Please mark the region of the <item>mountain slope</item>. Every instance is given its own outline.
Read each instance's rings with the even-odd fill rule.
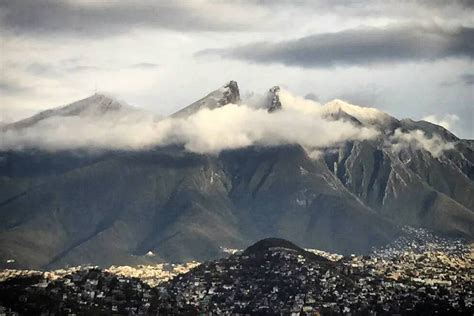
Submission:
[[[237,82],[231,81],[220,88],[208,94],[208,95],[201,99],[182,109],[171,115],[171,117],[176,118],[185,117],[197,112],[202,109],[206,108],[211,110],[225,105],[231,103],[236,104],[240,103],[240,94]]]
[[[222,255],[221,247],[240,248],[257,240],[272,236],[288,239],[308,248],[316,248],[344,254],[368,252],[372,247],[382,245],[401,235],[400,225],[424,227],[440,233],[473,238],[474,216],[473,151],[472,142],[459,139],[448,131],[430,123],[396,119],[376,109],[367,109],[336,100],[321,109],[327,120],[342,120],[358,126],[373,127],[379,131],[379,136],[371,140],[343,142],[329,148],[318,148],[321,157],[311,156],[301,145],[255,146],[226,151],[213,155],[191,153],[179,146],[155,147],[137,150],[60,150],[52,151],[30,150],[11,150],[0,152],[0,267],[48,268],[88,263],[102,265],[147,263],[165,261],[207,260]],[[135,111],[103,96],[96,95],[62,108],[54,109],[13,124],[15,129],[28,128],[52,119],[60,120],[67,117],[111,119]],[[183,118],[204,108],[211,109],[240,101],[237,83],[231,82],[177,113],[174,118]],[[267,95],[267,115],[283,115],[285,106],[279,96],[279,88],[273,87]],[[441,150],[433,151],[432,146],[442,146]]]
[[[216,158],[186,153],[174,149],[126,153],[110,153],[97,160],[70,170],[49,171],[46,176],[39,175],[23,185],[17,176],[11,174],[4,184],[18,183],[18,189],[5,196],[0,208],[2,222],[0,237],[2,262],[13,257],[19,267],[53,267],[86,263],[105,265],[120,263],[124,264],[213,258],[219,255],[221,246],[238,248],[265,235],[290,237],[309,247],[317,247],[346,253],[354,251],[365,252],[375,245],[383,244],[398,234],[398,230],[360,203],[346,191],[334,190],[334,180],[324,164],[314,164],[300,147],[280,147],[269,151],[262,149],[249,149],[234,155],[246,160],[237,164],[246,169],[237,169],[231,152]],[[144,256],[150,251],[156,253],[155,257]],[[274,163],[274,173],[267,170]],[[308,174],[300,171],[300,167],[308,170]],[[237,174],[245,175],[244,179],[238,179]]]
[[[3,130],[29,128],[48,119],[66,117],[84,117],[95,118],[110,115],[123,115],[140,111],[136,108],[119,102],[114,99],[102,94],[95,94],[89,97],[64,106],[43,111],[31,117],[3,126]]]
[[[469,238],[474,237],[474,184],[472,180],[472,150],[467,144],[445,129],[432,123],[421,121],[414,121],[406,119],[399,121],[376,109],[367,109],[337,101],[326,106],[335,113],[343,111],[346,115],[357,115],[357,120],[366,126],[375,126],[383,132],[378,139],[371,141],[361,141],[347,142],[339,147],[336,152],[332,149],[325,152],[325,162],[331,170],[349,190],[359,197],[373,210],[399,224],[421,226],[444,233],[463,236]],[[404,139],[393,141],[396,134],[409,135],[411,143],[419,138],[427,144],[403,143]],[[443,147],[443,153],[436,155],[439,149],[432,147]],[[403,206],[399,204],[403,200]]]

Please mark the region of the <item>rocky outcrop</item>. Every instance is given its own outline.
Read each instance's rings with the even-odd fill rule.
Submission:
[[[269,91],[267,95],[267,107],[268,105],[267,111],[270,113],[280,110],[282,106],[279,95],[280,90],[280,86],[275,86],[268,90]]]
[[[231,81],[219,89],[212,92],[203,98],[182,109],[171,115],[171,117],[175,118],[179,118],[186,117],[199,111],[202,109],[213,109],[221,107],[231,103],[234,104],[239,104],[241,100],[238,85],[236,81]]]

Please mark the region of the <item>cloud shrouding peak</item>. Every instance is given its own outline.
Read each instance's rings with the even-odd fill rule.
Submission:
[[[406,25],[404,26],[391,26],[383,28],[357,28],[334,33],[327,33],[308,36],[297,39],[278,42],[257,42],[235,47],[218,49],[209,49],[198,52],[195,56],[208,55],[218,55],[224,58],[238,59],[261,64],[278,63],[290,66],[309,67],[319,68],[346,65],[364,65],[413,61],[430,61],[452,57],[460,57],[472,59],[474,55],[474,29],[467,27],[452,28],[448,29],[436,26],[428,27],[416,25]]]
[[[432,156],[436,158],[441,156],[444,151],[453,149],[455,148],[454,143],[444,141],[440,136],[436,135],[429,137],[426,134],[426,133],[420,130],[413,130],[408,132],[404,132],[400,129],[396,129],[394,133],[389,140],[392,151],[398,152],[404,149],[419,150],[424,150],[431,153]]]
[[[294,96],[284,90],[279,92],[284,105],[283,109],[274,113],[268,113],[266,108],[256,106],[230,104],[214,109],[203,109],[186,117],[157,120],[154,116],[141,113],[113,112],[95,116],[51,116],[23,128],[3,130],[0,142],[0,150],[18,150],[32,148],[48,150],[79,149],[117,149],[136,150],[173,144],[183,145],[188,151],[215,154],[223,150],[240,148],[254,145],[269,146],[289,144],[299,144],[309,149],[332,146],[345,141],[371,139],[377,136],[378,132],[371,128],[356,126],[348,122],[326,120],[323,116],[322,106],[315,102]]]
[[[439,125],[449,130],[453,128],[456,123],[460,120],[459,116],[458,116],[454,114],[447,114],[442,116],[440,115],[429,115],[421,119],[434,124]]]
[[[388,114],[377,109],[353,105],[340,100],[335,100],[323,105],[309,99],[293,95],[285,90],[278,90],[278,97],[283,107],[276,111],[269,112],[268,95],[255,95],[240,104],[229,103],[219,107],[202,107],[196,111],[182,116],[171,116],[161,119],[151,113],[121,103],[103,95],[98,94],[63,107],[42,112],[30,118],[3,127],[0,131],[0,150],[14,150],[39,149],[48,151],[65,150],[139,150],[168,145],[181,145],[188,151],[203,154],[217,154],[224,150],[238,149],[250,146],[274,146],[292,144],[300,144],[314,157],[324,149],[337,147],[347,141],[375,140],[377,144],[385,138],[385,144],[395,151],[408,148],[427,151],[437,158],[446,150],[453,149],[454,145],[445,141],[438,135],[427,137],[424,131],[417,129],[406,132],[396,128],[398,120]],[[211,93],[208,97],[213,99],[216,95]],[[206,98],[199,100],[204,102]]]

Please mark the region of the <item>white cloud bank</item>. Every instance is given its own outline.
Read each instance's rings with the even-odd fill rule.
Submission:
[[[442,116],[440,115],[429,115],[421,119],[428,122],[439,125],[443,127],[448,130],[454,127],[456,123],[460,120],[459,116],[458,116],[454,114],[446,114]]]
[[[454,143],[445,141],[441,139],[438,135],[433,135],[430,139],[424,132],[420,130],[415,130],[404,133],[401,129],[397,129],[391,137],[390,139],[392,151],[398,152],[402,150],[407,148],[417,150],[425,150],[431,153],[432,156],[436,158],[441,156],[442,153],[446,150],[454,149]]]
[[[284,106],[282,110],[271,114],[255,105],[241,105],[231,104],[212,110],[204,109],[186,118],[168,118],[157,121],[153,115],[132,115],[134,116],[112,114],[93,117],[89,116],[74,116],[52,117],[41,121],[27,128],[3,131],[0,143],[0,150],[19,150],[31,148],[38,148],[51,151],[69,149],[116,149],[135,150],[165,145],[178,144],[182,145],[190,152],[216,154],[223,150],[241,148],[253,145],[269,146],[289,144],[299,144],[310,150],[336,145],[342,141],[371,139],[377,136],[378,132],[371,128],[355,126],[348,122],[325,120],[323,116],[322,106],[315,102],[294,96],[283,90],[280,95]]]
[[[75,149],[98,150],[104,149],[123,150],[139,150],[153,147],[177,144],[192,152],[206,154],[217,154],[222,151],[253,146],[273,146],[289,144],[301,144],[312,158],[319,158],[324,148],[334,147],[346,141],[375,139],[382,135],[376,123],[382,123],[392,117],[376,109],[351,105],[339,100],[322,105],[314,101],[293,95],[282,89],[279,94],[283,109],[269,114],[263,105],[267,97],[252,96],[242,105],[230,104],[212,110],[206,108],[189,116],[181,118],[166,118],[159,120],[156,116],[126,106],[117,111],[102,113],[100,108],[83,101],[75,104],[83,110],[80,115],[64,116],[53,116],[39,121],[25,128],[7,129],[0,132],[0,150],[21,150],[33,148],[50,151]],[[435,157],[439,157],[444,151],[454,148],[454,144],[446,142],[436,135],[429,139],[421,129],[407,132],[397,129],[392,136],[386,138],[386,145],[396,152],[408,148],[428,151]],[[365,126],[356,125],[348,121],[332,119],[327,113],[337,113],[342,110],[356,116]],[[62,113],[60,109],[54,113]]]

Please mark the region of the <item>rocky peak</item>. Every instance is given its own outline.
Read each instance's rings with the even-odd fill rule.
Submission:
[[[236,104],[240,103],[240,94],[237,82],[235,81],[231,81],[226,84],[220,88],[208,94],[208,95],[186,107],[171,115],[171,117],[177,118],[178,117],[186,117],[199,111],[202,109],[213,109],[221,107],[231,103]]]
[[[134,109],[134,107],[124,104],[110,97],[103,94],[98,93],[81,100],[66,105],[42,111],[28,118],[9,124],[2,129],[6,130],[11,129],[18,129],[31,127],[39,122],[55,117],[69,117],[73,116],[82,117],[97,117],[120,112],[129,109]]]
[[[271,113],[276,111],[281,110],[282,106],[279,96],[280,88],[279,86],[275,86],[270,89],[269,90],[267,96],[267,102],[268,112]]]
[[[237,104],[241,102],[239,88],[237,82],[232,80],[227,84],[222,87],[227,90],[224,92],[223,98],[218,102],[222,105],[228,104],[230,103]]]

